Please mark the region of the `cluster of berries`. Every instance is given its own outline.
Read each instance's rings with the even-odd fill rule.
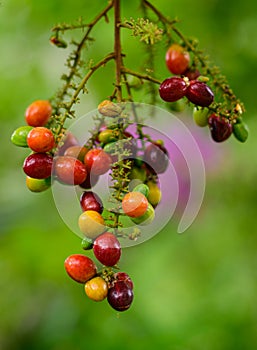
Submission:
[[[159,88],[160,97],[167,102],[175,102],[185,97],[192,103],[195,105],[193,116],[197,125],[202,127],[209,125],[211,136],[214,141],[219,142],[225,141],[233,133],[237,140],[241,142],[245,142],[248,136],[248,129],[240,116],[241,112],[241,107],[237,104],[233,112],[235,116],[231,115],[221,115],[210,108],[214,100],[214,93],[201,76],[199,70],[193,67],[190,67],[190,54],[181,46],[177,44],[172,44],[169,48],[166,54],[166,63],[167,67],[171,73],[177,75],[168,78],[163,81]]]
[[[33,192],[41,192],[47,190],[55,180],[64,185],[76,186],[82,190],[80,197],[80,205],[82,212],[78,219],[78,227],[81,233],[82,241],[82,249],[87,250],[92,249],[96,258],[103,266],[98,272],[95,263],[85,255],[79,254],[74,254],[68,257],[65,262],[65,268],[68,274],[77,282],[85,284],[85,291],[89,298],[96,301],[101,301],[107,297],[109,303],[115,310],[122,311],[129,308],[133,299],[133,283],[127,274],[123,272],[115,272],[121,255],[121,247],[117,236],[122,237],[122,229],[119,222],[116,226],[109,219],[114,218],[113,213],[118,213],[118,219],[122,216],[129,218],[133,226],[150,224],[155,219],[155,208],[161,200],[158,175],[165,172],[169,164],[169,158],[168,153],[161,140],[154,141],[144,140],[144,145],[142,149],[142,139],[137,138],[114,122],[115,118],[121,118],[122,108],[110,101],[104,101],[98,107],[102,122],[93,136],[84,146],[79,145],[75,137],[70,133],[66,133],[64,140],[58,144],[54,129],[48,127],[52,112],[51,104],[45,100],[39,100],[32,103],[26,110],[25,117],[27,125],[20,127],[13,132],[10,140],[17,146],[30,148],[31,154],[24,160],[23,169],[26,176],[27,188]],[[114,209],[108,210],[99,195],[92,190],[101,176],[109,172],[121,177],[121,184],[115,183],[113,187],[122,186],[118,190],[119,196]],[[113,120],[108,125],[108,117]]]

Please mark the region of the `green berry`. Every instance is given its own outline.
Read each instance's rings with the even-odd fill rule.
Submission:
[[[201,127],[204,127],[208,125],[208,118],[209,110],[206,108],[197,108],[195,107],[193,111],[193,118],[196,124]]]
[[[14,131],[11,136],[11,142],[15,145],[21,147],[28,147],[27,141],[27,137],[29,133],[33,128],[32,126],[21,126]]]
[[[142,193],[145,197],[148,197],[149,191],[149,187],[147,185],[143,184],[139,184],[135,186],[133,190],[133,192],[138,192]]]
[[[243,143],[244,142],[247,140],[248,136],[248,128],[246,124],[242,122],[240,122],[233,125],[233,133],[237,140]]]

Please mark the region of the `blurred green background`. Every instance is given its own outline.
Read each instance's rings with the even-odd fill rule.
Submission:
[[[257,199],[256,115],[257,19],[257,2],[253,0],[242,1],[200,0],[152,0],[164,13],[181,19],[179,26],[186,35],[198,37],[202,46],[227,76],[234,90],[244,102],[247,110],[246,119],[251,131],[249,139],[243,146],[233,138],[223,145],[212,145],[222,157],[218,164],[212,164],[214,170],[207,172],[207,189],[201,212],[191,227],[182,235],[176,234],[176,224],[172,222],[155,237],[141,245],[124,250],[121,265],[133,278],[135,286],[135,297],[133,305],[129,311],[118,315],[105,303],[94,303],[84,296],[83,287],[72,282],[67,276],[63,267],[63,261],[69,254],[81,252],[80,241],[63,223],[54,205],[51,191],[40,194],[30,193],[25,187],[22,163],[28,151],[13,147],[10,141],[10,135],[15,128],[24,123],[24,110],[35,99],[48,99],[60,85],[60,76],[64,69],[65,50],[57,49],[49,44],[50,30],[55,23],[73,21],[80,16],[89,20],[107,3],[103,0],[87,0],[65,1],[2,0],[0,6],[0,100],[1,144],[0,170],[1,174],[0,197],[0,349],[63,349],[142,349],[157,348],[177,350],[249,350],[257,348],[257,231],[256,227]],[[78,109],[80,114],[94,109],[99,101],[112,93],[107,89],[108,73],[104,80],[101,71],[90,85],[91,93],[83,99]],[[112,42],[112,29],[101,22],[93,51],[96,58],[107,53]],[[135,49],[137,42],[128,35],[124,39],[123,47],[128,53],[127,61],[133,66],[143,59],[141,51]],[[123,17],[139,16],[137,0],[123,1]],[[157,66],[163,66],[163,53],[159,52]],[[164,68],[163,79],[167,72]]]

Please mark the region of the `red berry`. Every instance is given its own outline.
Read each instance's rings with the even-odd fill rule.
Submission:
[[[115,235],[109,232],[105,232],[96,238],[94,242],[93,251],[95,256],[103,265],[108,266],[113,266],[117,264],[120,258],[121,254],[121,249],[120,244],[118,240]]]
[[[26,110],[25,114],[25,118],[28,125],[37,127],[38,126],[44,126],[48,121],[51,116],[52,112],[52,108],[50,102],[46,100],[37,100],[30,104]]]
[[[191,102],[199,106],[206,107],[210,105],[213,101],[214,99],[214,95],[212,91],[206,83],[195,80],[192,80],[186,91],[186,96],[189,100]]]
[[[174,102],[180,99],[185,96],[187,88],[187,81],[180,77],[172,77],[164,80],[161,84],[159,88],[159,92],[160,96],[164,101],[169,102]]]
[[[218,116],[214,114],[213,114],[209,117],[208,122],[211,134],[213,140],[217,142],[221,142],[224,141],[229,138],[232,133],[233,129],[232,125],[228,119],[227,118]]]
[[[169,164],[169,160],[168,153],[165,147],[159,144],[155,143],[150,143],[146,148],[144,154],[144,161],[147,165],[148,167],[152,168],[154,172],[158,174],[163,173],[165,172]]]
[[[51,130],[45,127],[36,127],[30,131],[27,137],[27,143],[30,148],[35,152],[47,152],[51,150],[54,147],[55,143],[55,139],[53,134]]]
[[[172,44],[169,48],[166,54],[165,58],[167,67],[170,71],[171,73],[180,75],[184,73],[187,68],[188,68],[190,60],[190,56],[188,52],[181,46],[177,44]]]
[[[113,282],[112,286],[113,285],[117,282],[120,281],[124,281],[132,291],[134,287],[134,286],[132,281],[128,274],[124,272],[118,272],[113,275]]]
[[[133,300],[133,292],[132,290],[125,281],[118,281],[109,289],[107,299],[111,307],[118,311],[124,311],[128,309],[131,305]]]
[[[54,167],[54,172],[58,180],[66,184],[73,185],[79,185],[79,184],[84,182],[87,176],[87,171],[85,166],[82,162],[75,158],[67,156],[60,156],[55,158]]]
[[[95,193],[91,191],[87,191],[89,192],[83,192],[80,198],[80,202],[82,210],[84,211],[91,210],[96,211],[101,214],[103,210],[103,204],[99,196]]]
[[[53,158],[49,155],[45,153],[36,153],[32,154],[26,158],[23,164],[23,169],[26,175],[27,175],[32,178],[37,179],[43,179],[47,178],[51,176],[53,162]]]
[[[92,260],[86,256],[81,254],[74,254],[72,255],[71,255],[66,259],[64,263],[65,269],[69,276],[74,280],[80,283],[84,283],[89,280],[96,275],[97,271],[97,270],[96,266]]]
[[[84,162],[88,170],[94,175],[101,175],[105,173],[110,169],[112,161],[110,156],[104,151],[100,149],[92,149],[86,153],[84,160]]]

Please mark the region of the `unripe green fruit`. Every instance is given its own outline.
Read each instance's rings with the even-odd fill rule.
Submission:
[[[156,183],[152,181],[148,181],[147,184],[147,185],[149,189],[148,200],[154,207],[158,205],[161,200],[162,194],[157,184]]]
[[[42,192],[48,189],[51,185],[51,177],[50,177],[43,179],[38,179],[32,178],[28,176],[26,178],[26,184],[28,189],[32,192],[33,192],[37,193]]]
[[[138,184],[138,185],[134,187],[133,192],[138,192],[142,193],[145,197],[147,197],[149,193],[149,187],[147,185],[143,184]]]
[[[81,243],[81,245],[82,249],[87,250],[89,250],[93,248],[93,240],[87,237],[84,237]]]
[[[101,131],[98,136],[98,138],[100,142],[100,143],[107,144],[111,142],[117,141],[117,137],[115,136],[114,131],[110,129],[106,129],[106,130]]]
[[[28,147],[27,141],[27,137],[29,133],[33,128],[32,126],[21,126],[14,131],[11,136],[11,142],[15,145],[21,147]]]
[[[104,147],[103,149],[106,153],[110,154],[114,154],[112,153],[116,152],[116,142],[109,142],[111,143],[107,143]]]
[[[209,110],[206,108],[197,108],[195,107],[193,111],[193,118],[196,124],[201,127],[204,127],[208,125],[208,120]]]
[[[245,142],[247,140],[248,136],[248,129],[247,125],[242,122],[241,122],[233,125],[233,133],[237,140],[241,142]]]

